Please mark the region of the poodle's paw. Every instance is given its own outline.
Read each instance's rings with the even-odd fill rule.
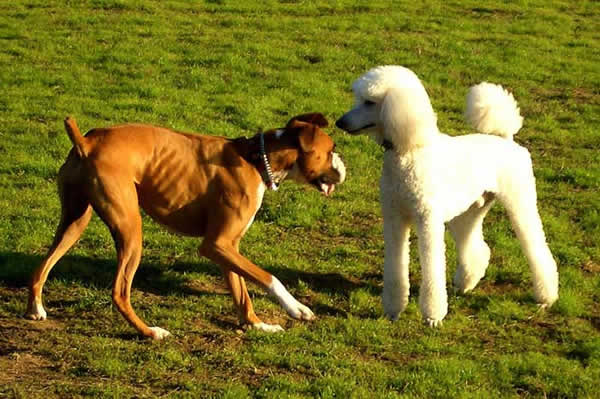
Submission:
[[[453,280],[454,292],[458,294],[465,294],[474,289],[480,281],[482,277],[478,277],[473,275],[462,276],[456,275]]]
[[[426,318],[425,320],[425,324],[426,324],[431,328],[441,328],[443,325],[443,319]]]
[[[385,317],[392,321],[398,320],[400,314],[406,309],[408,302],[408,298],[400,298],[400,299],[393,297],[391,297],[384,292],[382,298],[383,306]]]
[[[542,301],[538,301],[538,307],[540,310],[544,310],[551,307],[556,301],[558,298],[558,296],[554,297],[545,299],[547,300]]]
[[[481,208],[485,205],[486,201],[485,197],[484,196],[480,196],[475,202],[475,205],[476,207]]]
[[[393,321],[397,321],[401,312],[388,309],[385,308],[385,305],[384,308],[384,315],[388,320]]]
[[[392,312],[384,311],[384,314],[387,319],[393,322],[397,321],[399,319],[401,312]]]
[[[420,310],[424,321],[429,327],[434,328],[442,326],[442,321],[446,316],[448,311],[447,298],[444,294],[444,296],[434,301],[430,298],[425,296],[421,296],[420,301]],[[426,299],[430,299],[428,303]]]
[[[554,284],[556,288],[539,290],[541,292],[534,292],[534,297],[540,308],[548,308],[552,306],[558,299],[558,284]]]
[[[269,333],[274,333],[286,331],[279,325],[277,324],[269,324],[261,322],[257,322],[259,323],[252,324],[250,328]]]
[[[150,327],[151,333],[150,337],[155,340],[161,340],[171,335],[172,334],[168,331],[159,327]]]
[[[42,304],[40,303],[33,303],[35,304],[29,306],[27,311],[25,315],[25,317],[31,320],[36,320],[40,321],[42,320],[46,320],[47,316],[47,314]]]

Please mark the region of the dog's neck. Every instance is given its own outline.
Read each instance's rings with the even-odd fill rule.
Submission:
[[[268,131],[263,134],[264,146],[264,153],[271,170],[271,174],[274,184],[278,185],[283,181],[298,159],[299,153],[297,141],[282,129]],[[267,168],[261,152],[260,133],[250,138],[243,138],[235,139],[234,143],[240,155],[257,169],[265,183],[269,187],[270,179],[267,172]]]

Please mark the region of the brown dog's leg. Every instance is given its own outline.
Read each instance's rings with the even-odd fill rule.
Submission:
[[[262,322],[255,313],[253,307],[252,302],[247,289],[244,277],[241,276],[229,270],[223,269],[222,268],[228,288],[229,288],[241,322],[252,326]],[[234,240],[234,249],[239,252],[240,239]]]
[[[244,278],[229,270],[223,270],[228,287],[230,290],[237,310],[241,321],[245,324],[254,325],[261,322],[254,312],[252,303],[248,293]]]
[[[26,317],[33,320],[42,320],[46,319],[46,312],[43,307],[42,298],[42,290],[49,273],[53,267],[58,261],[74,244],[78,240],[90,221],[92,210],[88,201],[84,194],[73,185],[59,183],[59,191],[62,209],[61,220],[55,234],[53,243],[45,258],[33,274],[29,286],[29,296]]]
[[[231,271],[241,276],[248,278],[258,284],[277,299],[291,317],[302,320],[310,320],[314,319],[314,315],[310,309],[299,302],[288,292],[278,279],[256,265],[240,254],[232,245],[228,245],[227,241],[216,242],[206,237],[200,248],[200,253],[215,262],[225,271]],[[283,329],[279,326],[274,326],[259,322],[259,323],[252,326],[267,331],[280,331]]]
[[[142,250],[142,222],[138,204],[137,192],[132,182],[128,181],[119,181],[118,172],[113,167],[104,179],[100,171],[98,179],[94,179],[93,191],[95,196],[92,200],[94,208],[110,230],[115,242],[117,253],[117,271],[114,282],[112,296],[114,304],[127,321],[142,335],[156,339],[161,339],[169,335],[169,332],[158,327],[148,327],[136,314],[131,305],[130,296],[133,279],[140,262]]]

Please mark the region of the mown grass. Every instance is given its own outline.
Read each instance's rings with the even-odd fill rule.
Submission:
[[[518,1],[514,2],[438,1],[414,2],[348,1],[321,3],[302,1],[170,1],[100,0],[79,2],[30,0],[0,4],[0,324],[0,396],[13,397],[326,397],[595,397],[600,376],[600,195],[600,135],[599,5],[597,1]],[[160,343],[139,339],[110,303],[110,287],[115,267],[113,244],[105,227],[95,217],[81,240],[53,271],[44,291],[49,320],[39,323],[24,320],[27,279],[47,251],[60,213],[54,178],[71,145],[61,125],[65,115],[74,115],[82,129],[131,121],[161,124],[175,129],[236,137],[283,124],[294,114],[320,110],[332,121],[351,106],[350,83],[362,72],[378,64],[402,64],[415,70],[422,78],[432,98],[442,130],[460,135],[469,131],[461,116],[467,86],[483,80],[501,83],[515,92],[526,122],[516,139],[533,153],[540,209],[551,248],[559,264],[561,298],[550,311],[539,312],[531,296],[529,269],[500,206],[493,209],[484,230],[493,255],[486,277],[471,295],[450,297],[450,312],[442,329],[432,330],[422,324],[416,303],[420,274],[414,250],[411,266],[412,300],[406,312],[394,324],[382,318],[380,299],[383,254],[382,225],[377,189],[382,152],[364,137],[351,137],[329,128],[348,166],[348,180],[329,200],[310,189],[286,183],[278,193],[267,193],[263,207],[241,246],[244,254],[279,277],[299,299],[310,305],[320,318],[312,323],[295,322],[259,290],[251,292],[258,312],[266,321],[281,323],[288,331],[275,335],[240,330],[217,267],[196,255],[197,240],[173,236],[145,218],[144,257],[134,284],[133,304],[141,317],[174,333],[172,338]],[[454,272],[454,248],[448,239],[448,277]]]

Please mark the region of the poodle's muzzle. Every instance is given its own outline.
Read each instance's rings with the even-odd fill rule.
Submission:
[[[338,119],[334,125],[350,134],[359,134],[364,133],[363,131],[377,126],[377,117],[376,104],[370,101],[365,101],[367,102],[358,105]]]

